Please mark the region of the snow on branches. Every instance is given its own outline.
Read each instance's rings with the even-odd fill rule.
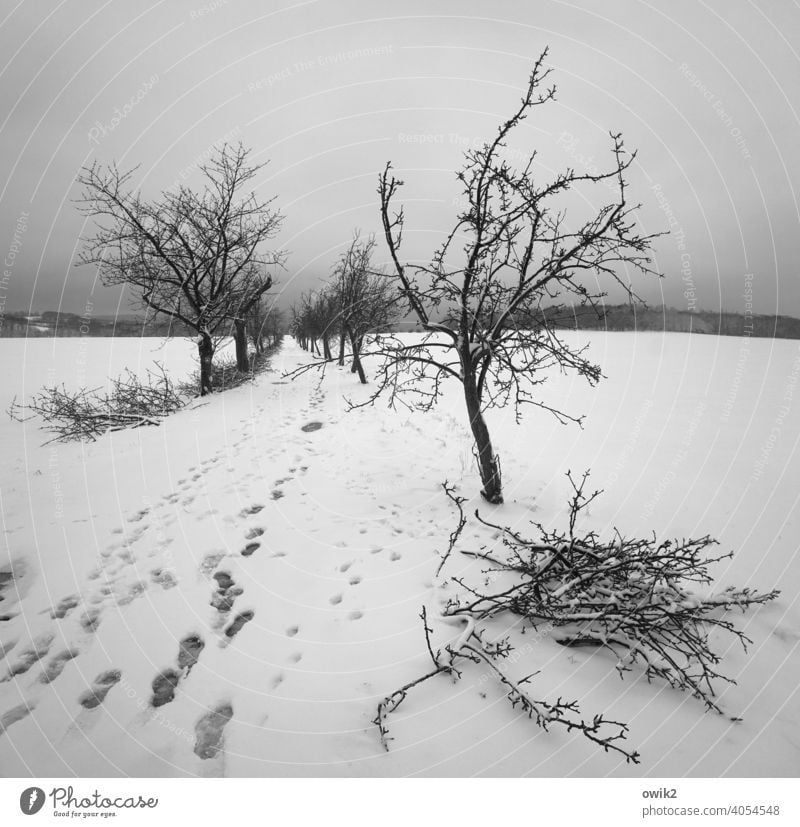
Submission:
[[[648,680],[658,679],[701,700],[708,709],[725,715],[717,696],[717,683],[736,683],[718,669],[722,658],[710,647],[710,633],[715,630],[728,633],[746,649],[751,641],[735,626],[730,613],[774,600],[780,592],[730,587],[715,591],[709,566],[733,555],[708,553],[718,543],[708,536],[685,540],[629,539],[617,532],[605,542],[593,531],[581,534],[576,528],[580,514],[601,492],[585,493],[588,471],[577,483],[568,471],[572,491],[567,532],[546,529],[539,523],[532,523],[539,535],[535,540],[516,530],[484,520],[476,510],[475,518],[498,537],[503,550],[460,551],[489,565],[483,572],[496,589],[475,587],[459,577],[450,578],[461,593],[449,601],[438,620],[449,623],[461,621],[467,624],[457,642],[434,652],[425,609],[422,614],[428,651],[436,669],[396,690],[380,703],[375,721],[388,750],[387,715],[400,705],[411,688],[442,673],[461,678],[456,663],[485,664],[503,688],[510,703],[545,729],[555,723],[579,732],[608,751],[620,752],[628,761],[639,762],[638,753],[623,746],[627,726],[598,714],[588,721],[580,716],[577,701],[535,701],[526,686],[533,676],[516,681],[500,665],[514,650],[509,638],[489,643],[485,623],[505,613],[521,617],[525,625],[566,647],[589,646],[610,651],[621,676],[635,669],[642,669]],[[439,569],[450,556],[466,524],[460,499],[446,483],[443,489],[458,509],[458,521]]]

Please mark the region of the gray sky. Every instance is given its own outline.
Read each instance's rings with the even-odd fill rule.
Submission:
[[[554,2],[550,0],[461,0],[390,2],[383,0],[234,0],[131,2],[127,0],[1,1],[0,21],[0,307],[114,312],[120,294],[96,284],[92,269],[74,267],[81,236],[91,231],[73,205],[80,166],[95,160],[139,167],[136,179],[147,194],[196,178],[194,169],[218,141],[241,139],[267,167],[259,178],[258,195],[276,197],[287,218],[278,244],[291,252],[281,283],[291,297],[326,274],[355,227],[378,229],[376,174],[390,158],[407,184],[402,191],[407,217],[405,251],[408,259],[427,258],[451,224],[458,192],[454,178],[464,147],[489,137],[519,99],[534,60],[548,44],[559,100],[537,111],[517,134],[510,152],[539,149],[538,173],[603,164],[608,155],[608,130],[623,131],[627,147],[639,149],[639,163],[629,176],[644,231],[674,230],[657,244],[657,265],[666,279],[635,282],[646,299],[685,308],[744,310],[751,293],[753,311],[800,315],[800,238],[798,136],[800,132],[800,11],[795,3],[736,0],[643,0]]]

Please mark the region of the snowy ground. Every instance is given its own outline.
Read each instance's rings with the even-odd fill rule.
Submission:
[[[800,350],[796,342],[625,333],[591,335],[592,351],[608,377],[595,391],[570,378],[556,377],[544,388],[548,399],[587,415],[585,430],[560,425],[533,409],[518,427],[508,411],[488,416],[503,464],[507,501],[491,518],[522,529],[530,519],[563,526],[567,488],[564,472],[593,469],[592,481],[606,492],[591,508],[586,528],[681,536],[714,535],[737,556],[717,571],[720,583],[784,589],[779,601],[740,618],[754,644],[748,656],[732,647],[722,669],[739,683],[723,692],[723,706],[743,723],[704,712],[699,702],[656,683],[619,678],[608,655],[561,648],[547,637],[515,636],[526,657],[512,668],[520,675],[542,669],[533,684],[537,696],[579,698],[584,715],[601,712],[630,724],[630,743],[642,752],[641,766],[626,765],[573,733],[541,730],[514,711],[477,665],[456,684],[441,676],[416,689],[391,719],[392,751],[384,752],[372,721],[378,700],[430,668],[418,615],[423,604],[433,614],[451,592],[447,576],[475,574],[474,561],[454,553],[438,580],[434,575],[456,517],[440,486],[447,479],[482,509],[461,404],[453,392],[432,415],[393,413],[382,407],[346,413],[343,394],[359,400],[365,392],[348,372],[330,369],[322,385],[313,374],[289,383],[281,373],[307,358],[290,340],[257,383],[196,403],[158,427],[109,435],[93,445],[41,445],[46,436],[31,423],[1,422],[0,673],[0,774],[7,776],[345,776],[422,775],[585,776],[796,776],[800,770],[800,568],[797,554],[800,484]],[[93,385],[129,366],[141,370],[155,358],[180,375],[193,368],[189,343],[128,340],[2,340],[9,379],[3,386],[3,408],[14,393],[30,393],[48,381]],[[463,541],[477,547],[486,537],[470,525]],[[459,631],[436,623],[438,642]]]

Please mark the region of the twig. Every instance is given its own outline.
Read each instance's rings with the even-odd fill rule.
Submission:
[[[448,549],[442,557],[436,571],[436,577],[438,577],[454,548],[466,524],[466,520],[462,505],[467,499],[454,494],[455,488],[450,486],[446,480],[442,485],[443,490],[448,497],[457,507],[459,514],[458,524],[454,530],[450,533]]]

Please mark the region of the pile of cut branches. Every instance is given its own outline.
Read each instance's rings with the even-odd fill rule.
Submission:
[[[638,753],[623,746],[627,726],[599,715],[587,721],[580,717],[577,702],[534,700],[526,686],[532,676],[516,681],[499,666],[514,650],[508,638],[488,644],[482,624],[506,612],[521,617],[530,628],[546,633],[563,646],[592,646],[612,651],[621,676],[638,666],[650,680],[657,678],[700,699],[708,709],[725,715],[718,701],[716,683],[736,683],[719,671],[720,656],[710,648],[709,635],[716,630],[731,634],[746,650],[750,640],[734,624],[729,612],[768,602],[779,596],[777,589],[763,594],[752,589],[729,587],[714,592],[709,567],[733,554],[708,555],[707,551],[718,543],[708,536],[686,540],[627,539],[618,532],[605,542],[593,531],[581,534],[575,530],[580,513],[602,492],[584,493],[588,471],[577,484],[567,473],[573,491],[569,506],[569,527],[566,532],[549,531],[537,522],[538,539],[529,539],[511,528],[486,521],[477,510],[474,517],[501,539],[502,550],[460,551],[489,564],[483,571],[496,590],[469,585],[463,578],[451,578],[460,587],[461,595],[448,601],[440,621],[465,623],[464,631],[457,641],[434,653],[425,610],[422,614],[428,652],[436,668],[392,693],[380,703],[375,721],[388,750],[387,715],[397,708],[411,688],[443,672],[460,678],[457,662],[485,663],[503,687],[510,701],[545,729],[554,722],[576,730],[605,749],[622,753],[628,761],[639,762]],[[458,509],[459,519],[439,568],[448,560],[466,524],[461,499],[445,482],[444,491]]]
[[[554,639],[563,645],[604,647],[615,653],[619,672],[629,671],[634,664],[643,668],[648,678],[659,678],[703,701],[709,709],[722,712],[716,700],[715,681],[734,682],[716,669],[721,659],[709,646],[709,633],[715,629],[729,633],[745,647],[751,642],[734,624],[727,611],[772,601],[780,592],[760,593],[749,588],[729,587],[714,593],[709,567],[733,554],[705,555],[708,549],[719,544],[708,536],[686,540],[627,539],[617,532],[610,541],[601,541],[595,532],[576,535],[577,516],[602,492],[584,493],[588,471],[578,484],[567,474],[573,489],[568,532],[548,531],[540,524],[535,523],[541,538],[533,540],[476,516],[482,524],[500,533],[508,553],[505,560],[486,552],[461,552],[487,561],[491,570],[513,573],[515,583],[504,591],[483,593],[456,579],[472,598],[467,602],[456,600],[448,608],[448,613],[485,619],[506,611],[523,617],[533,626],[547,624],[554,629]]]
[[[43,387],[24,404],[14,399],[8,411],[9,416],[16,421],[26,421],[37,417],[44,421],[43,428],[55,436],[47,442],[63,442],[79,440],[93,441],[106,432],[157,424],[167,415],[181,409],[186,403],[187,397],[183,389],[177,387],[160,364],[141,379],[129,370],[112,381],[110,391],[83,388],[71,392],[64,385]]]
[[[123,375],[112,380],[110,391],[81,388],[72,392],[64,386],[45,386],[24,403],[13,400],[7,412],[12,419],[22,422],[37,418],[43,421],[43,428],[54,436],[46,442],[93,441],[107,432],[158,424],[168,415],[176,412],[197,396],[198,373],[185,382],[176,384],[158,362],[154,370],[148,370],[142,379],[127,369]],[[238,372],[235,359],[214,365],[212,383],[218,391],[229,390],[251,381],[270,366],[270,358],[280,345],[276,344],[251,357],[251,366],[249,372]]]

